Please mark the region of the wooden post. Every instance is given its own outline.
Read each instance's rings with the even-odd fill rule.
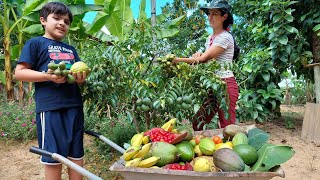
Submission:
[[[301,137],[302,138],[308,141],[313,142],[317,145],[320,145],[320,63],[313,63],[315,64],[310,64],[305,66],[303,66],[308,68],[313,67],[314,69],[314,76],[315,84],[314,88],[316,99],[316,103],[307,103],[303,122]]]

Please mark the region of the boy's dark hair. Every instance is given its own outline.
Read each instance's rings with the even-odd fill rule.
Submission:
[[[71,10],[64,4],[60,2],[49,2],[41,8],[40,13],[40,17],[42,17],[46,20],[49,14],[66,15],[70,16],[69,17],[70,22],[71,24],[73,20],[73,16]]]

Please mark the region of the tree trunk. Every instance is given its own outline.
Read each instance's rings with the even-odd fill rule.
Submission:
[[[12,73],[11,66],[10,49],[10,37],[8,36],[6,36],[3,42],[4,47],[5,65],[5,71],[6,87],[6,91],[7,101],[13,101],[14,99],[14,90],[12,84]]]
[[[316,32],[313,32],[312,37],[312,50],[314,61],[314,62],[319,63],[320,61],[320,37],[316,35],[319,33],[320,33],[320,30]]]
[[[312,47],[314,62],[319,63],[320,61],[320,37],[316,35],[319,33],[320,33],[320,30],[316,32],[313,32],[312,37]],[[320,66],[316,66],[314,67],[314,71],[315,89],[316,103],[319,104],[320,102]]]

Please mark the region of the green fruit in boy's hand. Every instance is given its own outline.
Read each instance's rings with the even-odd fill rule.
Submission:
[[[53,63],[55,62],[50,62],[48,65],[48,69],[52,70],[56,70],[59,66],[60,65]]]
[[[65,70],[66,68],[66,63],[63,61],[61,61],[58,65],[60,69],[61,70]]]
[[[67,76],[67,82],[71,84],[75,82],[75,79],[73,75],[69,74]]]
[[[89,74],[91,70],[90,69],[87,64],[81,61],[77,61],[79,62],[75,62],[71,67],[70,70],[72,73],[76,73],[81,72],[79,73],[86,72],[86,74]]]
[[[61,76],[62,74],[61,70],[58,68],[55,70],[54,69],[54,74],[57,76]]]
[[[69,70],[64,69],[63,71],[62,69],[62,76],[67,76],[69,74]]]

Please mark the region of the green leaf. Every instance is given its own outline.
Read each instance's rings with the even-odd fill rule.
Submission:
[[[99,11],[104,9],[104,7],[100,5],[86,4],[77,4],[75,5],[71,5],[67,6],[69,7],[71,11],[74,16],[79,15],[81,15],[87,12],[92,11]]]
[[[273,21],[274,23],[278,22],[281,18],[281,15],[279,13],[273,16]]]
[[[266,143],[258,150],[258,153],[259,157],[257,161],[252,167],[251,169],[252,171],[265,172],[269,171],[272,168],[286,162],[294,156],[295,152],[292,147],[284,145],[274,145]]]
[[[140,6],[139,9],[138,23],[141,23],[147,19],[147,15],[145,10],[146,8],[146,0],[141,0]]]
[[[181,23],[186,17],[187,16],[181,16],[172,20],[165,24],[167,25],[164,25],[168,28],[172,27],[170,26],[175,26]]]
[[[43,0],[29,0],[27,1],[26,2],[26,3],[23,9],[23,16],[28,14],[32,11],[38,6],[42,3],[43,3]]]
[[[266,72],[263,72],[262,75],[263,79],[267,82],[269,82],[270,78],[270,74]]]
[[[153,108],[157,109],[160,108],[161,104],[160,100],[156,100],[153,104]]]
[[[292,15],[286,15],[285,18],[288,22],[293,22],[294,19]]]
[[[253,128],[255,129],[250,129],[248,132],[248,144],[256,148],[257,150],[261,148],[268,140],[270,136],[269,134],[258,128]]]
[[[34,24],[32,25],[31,25],[23,29],[22,32],[30,34],[41,34],[43,32],[43,28],[41,24]]]
[[[199,104],[195,104],[193,108],[195,114],[199,111],[200,107],[200,105]]]
[[[5,75],[5,71],[0,71],[0,83],[2,83],[2,84],[6,85]]]
[[[133,118],[131,112],[127,111],[127,119],[129,123],[132,123],[133,122]]]
[[[284,45],[286,45],[288,42],[288,37],[285,35],[284,35],[279,38],[279,42]]]
[[[320,30],[320,24],[319,24],[315,26],[312,30],[315,32],[319,30]]]

